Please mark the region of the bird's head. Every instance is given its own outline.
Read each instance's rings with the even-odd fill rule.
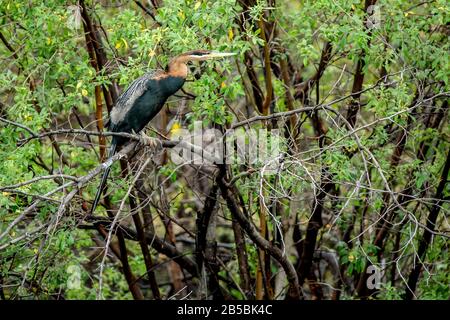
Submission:
[[[191,61],[202,61],[221,58],[232,56],[236,55],[236,53],[228,53],[206,50],[192,50],[194,51],[189,51],[179,55],[170,61],[168,68],[170,74],[177,76],[186,77],[187,73],[187,68],[186,64]]]
[[[222,58],[236,55],[236,53],[227,53],[214,51],[206,50],[194,50],[181,54],[179,57],[185,61],[187,62],[190,61],[201,61],[219,58]]]

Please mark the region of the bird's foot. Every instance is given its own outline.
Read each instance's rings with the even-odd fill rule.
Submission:
[[[141,132],[140,134],[144,145],[151,147],[152,149],[156,149],[160,147],[161,146],[161,142],[157,139],[147,136],[145,133]]]

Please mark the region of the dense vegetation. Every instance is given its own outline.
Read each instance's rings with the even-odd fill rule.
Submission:
[[[450,299],[449,186],[450,151],[449,105],[449,6],[447,1],[355,0],[316,1],[266,0],[153,0],[149,1],[57,0],[0,0],[0,293],[0,299],[182,299]],[[118,96],[132,81],[150,69],[165,67],[172,56],[197,48],[239,53],[234,58],[192,64],[188,81],[149,125],[145,133],[162,143],[150,146],[136,135],[114,160],[106,195],[93,215],[89,214],[110,140],[105,124]],[[228,163],[180,161],[176,156],[184,148],[172,149],[181,135],[200,126],[221,133],[233,131],[248,154]],[[252,158],[252,148],[265,143],[271,153]],[[204,154],[211,154],[211,135],[203,135]],[[247,132],[265,133],[269,139],[254,140]],[[237,139],[226,145],[228,149],[238,148]]]

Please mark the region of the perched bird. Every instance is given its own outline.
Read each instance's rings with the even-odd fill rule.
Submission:
[[[161,70],[153,70],[136,79],[118,99],[110,114],[110,119],[107,126],[111,132],[115,132],[138,133],[159,113],[168,98],[179,90],[183,85],[186,79],[188,72],[188,68],[187,63],[191,61],[202,61],[217,58],[221,58],[235,55],[235,53],[223,53],[206,50],[194,50],[179,55],[172,59],[168,64],[167,71]],[[105,170],[98,190],[91,209],[91,214],[95,211],[106,183],[110,170],[110,165]],[[121,137],[113,136],[109,153],[109,158],[114,155],[118,147],[126,143],[128,139]]]

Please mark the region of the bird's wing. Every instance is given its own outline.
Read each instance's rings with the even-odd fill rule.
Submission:
[[[121,94],[111,112],[110,122],[117,123],[121,121],[120,116],[126,114],[131,108],[137,99],[143,95],[147,89],[146,85],[149,80],[157,77],[163,74],[165,72],[159,69],[157,70],[153,70],[144,74],[144,75],[133,81],[129,87]]]

